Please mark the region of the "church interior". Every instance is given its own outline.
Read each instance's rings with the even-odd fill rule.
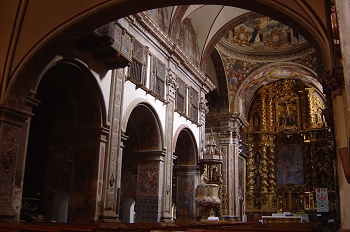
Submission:
[[[211,229],[238,231],[282,231],[303,231],[350,231],[350,155],[349,151],[350,89],[349,55],[350,34],[347,23],[350,19],[350,3],[342,0],[245,0],[178,0],[151,1],[125,0],[52,1],[6,0],[0,3],[0,24],[4,31],[0,51],[1,92],[0,101],[0,228],[4,231],[47,231],[48,224],[59,231],[151,231],[151,223],[164,223],[156,230],[205,231]],[[216,227],[204,227],[201,223],[216,223]],[[73,229],[68,225],[81,225]]]

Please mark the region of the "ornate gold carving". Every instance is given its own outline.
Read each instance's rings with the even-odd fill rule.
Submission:
[[[235,35],[234,42],[239,44],[241,46],[249,45],[249,41],[248,40],[249,36],[250,36],[248,32],[244,27],[245,26],[241,26],[240,28],[235,31]]]
[[[267,35],[267,44],[269,47],[273,47],[276,48],[280,47],[285,44],[286,40],[285,35],[280,31],[275,28],[275,29],[272,30],[270,34]]]
[[[324,104],[317,95],[315,91],[316,90],[309,88],[311,89],[307,89],[308,93],[309,106],[310,114],[309,113],[310,121],[309,119],[310,124],[310,128],[318,128],[327,127],[327,123],[325,122],[325,118],[323,114],[324,108],[325,108]]]
[[[289,211],[294,212],[315,211],[314,189],[320,187],[327,187],[330,193],[335,187],[333,183],[334,173],[333,165],[334,155],[332,141],[324,117],[316,113],[323,113],[325,109],[324,99],[315,89],[298,80],[283,79],[265,86],[257,92],[257,96],[250,109],[249,118],[247,154],[246,207],[246,212],[266,212]],[[303,144],[303,170],[304,184],[277,184],[277,173],[278,167],[276,161],[280,153],[275,153],[280,146],[292,146],[296,144]],[[335,202],[330,198],[330,205]],[[267,127],[264,131],[264,123]]]

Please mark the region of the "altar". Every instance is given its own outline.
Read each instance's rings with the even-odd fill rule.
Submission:
[[[262,222],[263,224],[272,223],[302,223],[303,221],[303,217],[301,216],[297,216],[291,215],[293,216],[285,215],[281,214],[282,215],[265,216],[262,216]]]

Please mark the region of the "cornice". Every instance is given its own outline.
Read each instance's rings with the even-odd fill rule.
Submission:
[[[279,51],[269,52],[268,53],[264,52],[259,53],[258,51],[251,52],[241,49],[234,47],[228,42],[223,39],[216,45],[216,49],[225,55],[248,61],[259,62],[287,61],[290,60],[306,56],[315,52],[315,49],[310,45],[306,43],[293,49],[289,50],[283,50]]]

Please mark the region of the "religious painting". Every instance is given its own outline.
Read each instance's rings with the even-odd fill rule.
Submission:
[[[226,34],[225,39],[233,45],[243,47],[249,51],[249,49],[254,50],[256,49],[261,50],[272,50],[278,48],[286,48],[294,46],[298,44],[307,42],[302,35],[292,28],[280,22],[269,17],[262,17],[249,20],[237,26]]]
[[[316,188],[316,198],[317,208],[317,212],[329,212],[328,194],[327,188]]]
[[[276,157],[277,179],[277,185],[298,184],[304,184],[303,157],[303,146],[298,144],[287,144],[276,147]]]
[[[240,83],[244,78],[246,74],[245,71],[246,71],[245,68],[246,68],[242,61],[238,61],[234,63],[229,63],[228,67],[229,66],[232,66],[231,70],[230,68],[230,73],[228,73],[228,87],[230,92],[235,91],[238,87]]]
[[[158,168],[156,164],[139,164],[138,169],[138,195],[156,195],[158,190]]]

